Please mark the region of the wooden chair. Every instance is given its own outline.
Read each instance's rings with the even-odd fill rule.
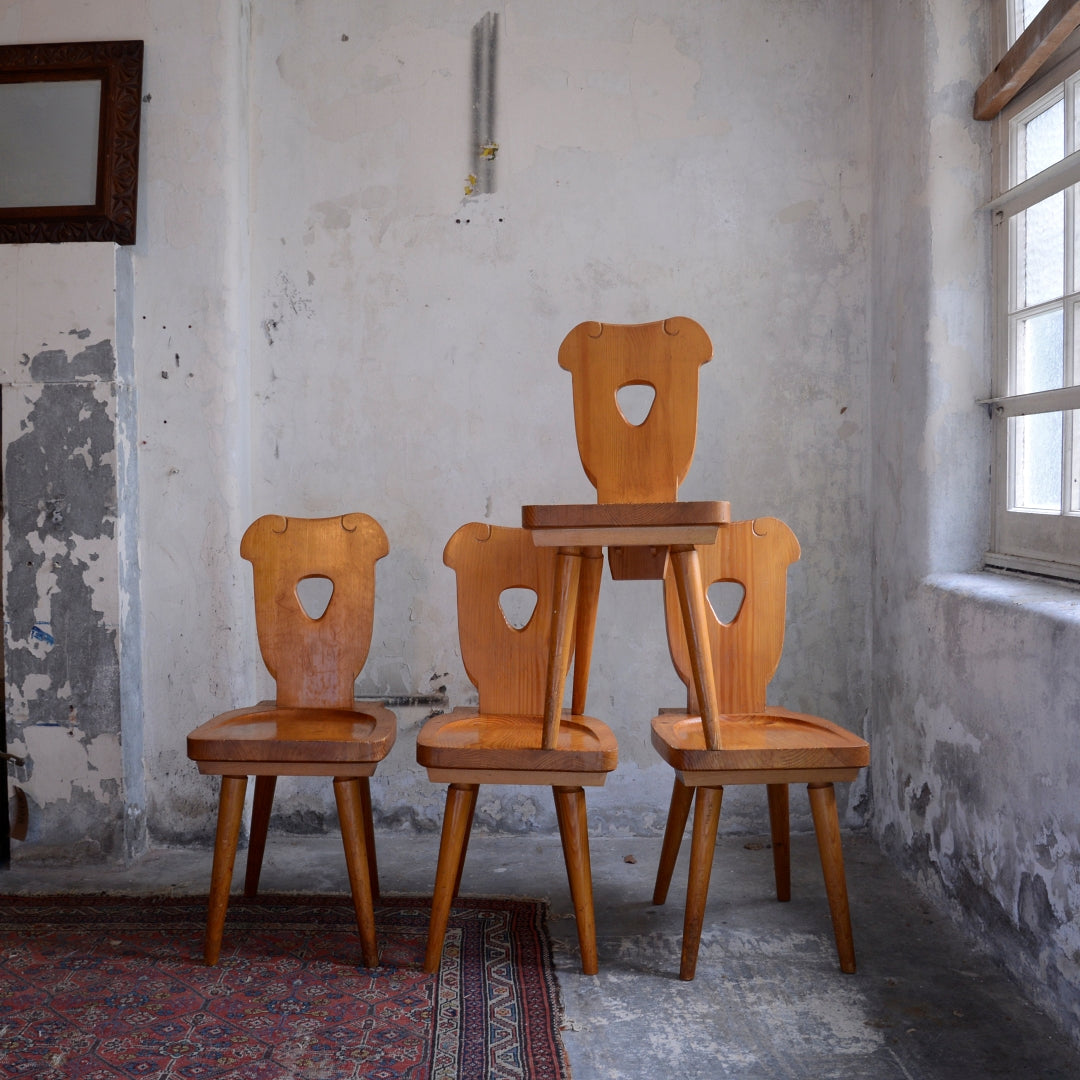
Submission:
[[[698,548],[705,589],[717,582],[736,582],[744,589],[740,609],[728,624],[720,621],[710,606],[707,613],[708,633],[719,710],[718,740],[708,738],[695,697],[679,596],[672,572],[664,580],[669,647],[678,673],[688,687],[687,710],[666,710],[652,720],[652,745],[677,772],[652,902],[664,904],[695,790],[696,796],[680,975],[685,981],[694,978],[724,784],[763,784],[767,785],[777,900],[790,900],[788,783],[806,782],[842,972],[855,972],[855,959],[833,782],[851,780],[870,762],[867,742],[828,720],[766,704],[766,688],[778,665],[783,647],[787,567],[800,557],[799,544],[789,527],[775,518],[762,518],[721,527],[714,545]]]
[[[371,639],[375,588],[375,563],[389,552],[388,541],[378,522],[364,514],[349,514],[338,518],[310,519],[263,516],[245,531],[240,554],[253,565],[256,621],[262,658],[276,682],[276,699],[221,714],[190,733],[186,750],[202,773],[222,776],[205,945],[206,964],[218,961],[249,774],[256,777],[244,895],[256,895],[277,776],[332,776],[365,965],[378,965],[373,906],[379,890],[368,778],[395,742],[396,716],[381,705],[354,701],[354,683],[366,659]],[[327,578],[334,587],[322,616],[311,619],[297,594],[298,583],[307,578]]]
[[[703,328],[690,318],[678,317],[646,324],[628,325],[588,322],[577,325],[565,338],[557,355],[560,366],[571,373],[576,434],[581,462],[602,503],[672,503],[692,461],[696,440],[699,367],[711,360],[713,346]],[[627,386],[647,386],[654,394],[647,416],[637,425],[625,416],[618,401],[618,394]]]
[[[617,745],[611,730],[599,720],[561,710],[550,730],[545,725],[545,699],[548,685],[547,650],[550,631],[556,555],[554,549],[536,547],[528,531],[473,523],[460,527],[445,546],[444,562],[456,572],[459,638],[464,667],[479,695],[478,707],[460,707],[426,722],[417,738],[417,759],[434,783],[449,782],[425,961],[425,971],[438,971],[451,903],[458,890],[480,784],[492,783],[551,786],[577,924],[583,972],[594,975],[598,970],[584,786],[601,786],[617,762]],[[526,589],[536,594],[536,603],[528,622],[518,629],[509,623],[501,606],[501,597],[509,589]],[[560,597],[560,604],[574,604],[572,590]]]
[[[678,488],[691,466],[696,440],[699,368],[712,358],[712,345],[703,327],[689,318],[677,317],[645,324],[629,325],[584,322],[566,336],[559,350],[559,365],[571,373],[576,435],[582,465],[597,491],[597,504],[526,505],[522,511],[522,525],[532,531],[536,545],[558,547],[557,595],[572,576],[577,582],[576,631],[571,634],[565,609],[553,620],[549,670],[551,681],[547,703],[549,723],[562,702],[562,687],[568,674],[571,643],[577,641],[572,700],[573,712],[584,712],[588,659],[602,576],[601,552],[606,546],[611,577],[616,580],[663,578],[669,559],[687,601],[684,610],[692,642],[704,636],[705,600],[701,590],[695,545],[713,542],[719,527],[730,520],[730,504],[720,501],[678,502]],[[709,650],[694,651],[695,674],[708,726],[715,724]],[[631,386],[648,386],[654,394],[647,416],[636,424],[622,412],[619,392]]]

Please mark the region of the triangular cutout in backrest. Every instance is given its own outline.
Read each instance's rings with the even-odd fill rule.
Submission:
[[[616,403],[620,413],[627,422],[636,427],[641,426],[648,418],[656,398],[656,390],[652,385],[645,383],[629,383],[619,388],[616,392]]]
[[[711,607],[718,620],[724,625],[729,625],[734,622],[742,608],[746,593],[745,587],[741,583],[731,580],[719,580],[710,585],[707,591],[708,600]]]
[[[534,590],[522,587],[512,587],[503,590],[499,597],[499,605],[505,620],[514,630],[522,630],[527,626],[535,610],[538,596]]]
[[[296,586],[296,594],[302,608],[309,618],[317,621],[325,612],[332,598],[334,589],[333,581],[325,576],[315,575],[301,579]]]

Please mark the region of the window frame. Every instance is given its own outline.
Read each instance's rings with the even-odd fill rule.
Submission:
[[[1064,451],[1071,441],[1063,437],[1063,467],[1071,472],[1074,488],[1080,481],[1080,385],[1017,395],[1012,385],[1013,325],[1009,318],[1016,287],[1012,246],[1015,220],[1020,213],[1060,190],[1074,204],[1064,222],[1066,252],[1080,246],[1080,187],[1071,194],[1067,190],[1080,182],[1080,137],[1073,152],[1044,171],[1013,185],[1010,169],[1014,157],[1013,122],[1080,71],[1080,43],[1069,43],[1046,72],[1026,86],[992,121],[992,201],[986,205],[992,216],[993,367],[991,397],[983,400],[992,419],[991,504],[991,537],[984,563],[987,567],[1016,570],[1080,582],[1080,496],[1063,491],[1061,507],[1056,511],[1011,509],[1013,474],[1009,433],[1015,417],[1061,412],[1063,425],[1076,424],[1071,437],[1073,461],[1066,461]],[[1074,268],[1072,278],[1066,277],[1060,298],[1066,383],[1072,370],[1080,383],[1080,253],[1078,249],[1065,263]],[[1005,19],[1000,18],[997,27],[999,43],[1005,38]],[[1080,114],[1079,87],[1073,99]],[[1074,129],[1080,133],[1080,115],[1074,118]],[[998,5],[1000,14],[1012,5]]]

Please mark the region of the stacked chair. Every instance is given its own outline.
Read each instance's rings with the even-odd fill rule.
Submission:
[[[724,784],[765,784],[768,794],[778,900],[790,899],[788,783],[807,782],[842,971],[854,972],[855,961],[833,782],[852,780],[869,761],[869,749],[864,740],[826,720],[766,705],[766,689],[780,659],[784,634],[787,566],[800,556],[798,543],[790,529],[776,518],[732,523],[727,502],[677,502],[677,493],[693,459],[697,424],[698,368],[712,357],[711,343],[699,323],[676,317],[662,322],[628,326],[584,322],[568,334],[559,351],[559,364],[572,374],[576,435],[583,467],[597,490],[597,506],[526,506],[522,516],[540,543],[560,544],[561,559],[594,551],[589,544],[606,546],[613,579],[663,578],[670,654],[688,690],[686,709],[661,713],[652,723],[652,744],[677,773],[653,901],[665,901],[692,800],[697,792],[680,975],[685,981],[694,978]],[[744,590],[743,604],[729,623],[721,623],[708,601],[708,588],[717,581],[738,582]],[[618,405],[621,390],[645,385],[655,396],[642,422],[632,423]],[[599,573],[582,585],[577,617],[580,627],[594,620]],[[585,706],[575,666],[575,708]]]

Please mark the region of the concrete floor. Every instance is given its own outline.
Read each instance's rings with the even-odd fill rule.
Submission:
[[[564,1037],[575,1080],[738,1077],[742,1080],[858,1078],[862,1080],[931,1080],[941,1078],[1023,1077],[1027,1080],[1074,1080],[1080,1076],[1080,1051],[1024,998],[1020,990],[897,874],[865,833],[844,837],[859,972],[845,977],[838,968],[813,836],[793,836],[793,901],[783,905],[773,900],[771,856],[766,840],[728,836],[719,840],[696,981],[682,984],[678,972],[687,841],[667,905],[656,909],[649,904],[660,842],[654,838],[593,838],[591,843],[601,974],[587,978],[579,972],[576,933],[557,837],[474,837],[462,884],[462,892],[545,897],[551,901],[554,948],[565,1007]],[[94,892],[183,894],[207,891],[210,852],[155,851],[124,870],[97,868],[35,868],[20,866],[0,872],[0,893]],[[345,892],[347,883],[338,837],[287,839],[271,836],[261,885],[265,891]],[[438,837],[379,832],[377,839],[384,892],[430,893]]]

